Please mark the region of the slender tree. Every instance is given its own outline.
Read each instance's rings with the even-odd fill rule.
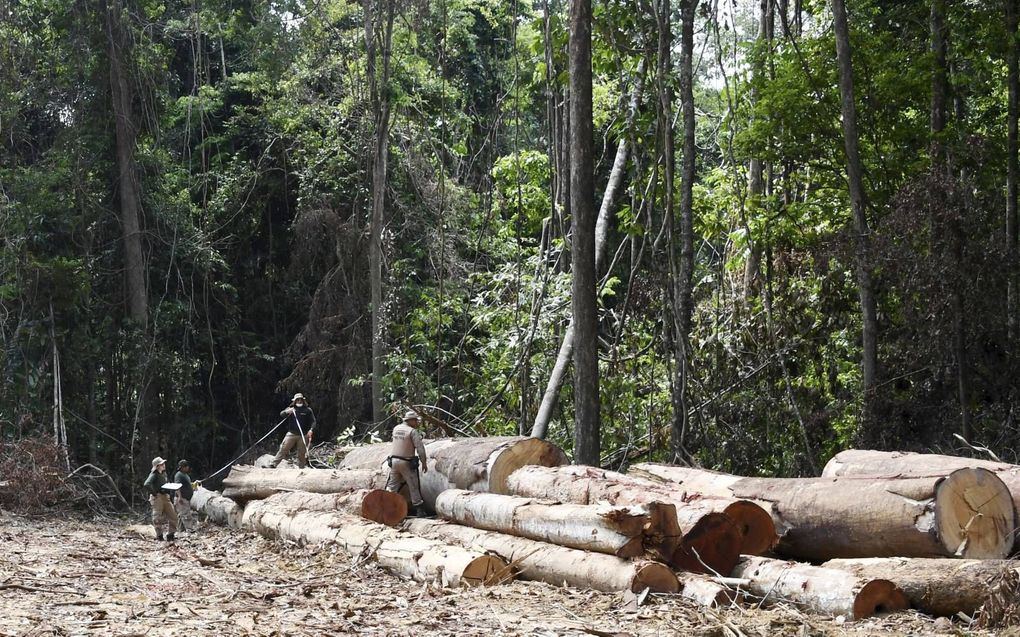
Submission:
[[[859,299],[862,317],[862,376],[864,408],[864,430],[867,434],[872,426],[872,412],[877,382],[877,350],[878,340],[877,305],[870,259],[870,229],[866,212],[866,201],[863,182],[863,170],[858,149],[858,135],[852,66],[852,55],[847,14],[844,0],[831,0],[833,18],[841,99],[842,126],[847,164],[847,173],[854,231],[856,237],[855,256]]]
[[[372,330],[372,396],[373,418],[376,427],[384,427],[386,416],[381,386],[385,375],[386,319],[384,301],[383,262],[383,247],[382,236],[385,223],[385,200],[387,181],[391,100],[389,93],[391,65],[391,46],[395,9],[393,0],[366,0],[364,7],[366,58],[372,110],[373,136],[371,155],[371,213],[369,235],[369,254]],[[380,52],[382,60],[382,69],[378,68]]]
[[[570,153],[571,174],[570,179],[572,286],[572,309],[574,333],[575,423],[574,459],[577,463],[598,465],[600,461],[600,413],[597,338],[598,319],[597,310],[595,262],[595,237],[596,215],[594,195],[594,159],[592,101],[591,0],[571,0],[569,15]]]
[[[1020,2],[1016,0],[1005,0],[1007,34],[1009,41],[1006,52],[1007,58],[1007,89],[1008,93],[1007,116],[1007,174],[1005,230],[1009,272],[1007,302],[1007,319],[1010,344],[1016,343],[1018,320],[1018,286],[1016,273],[1018,266],[1018,179],[1020,179],[1020,142],[1018,142],[1018,119],[1020,119],[1020,43],[1018,29],[1020,22]]]

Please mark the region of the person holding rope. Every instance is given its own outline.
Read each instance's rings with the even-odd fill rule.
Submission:
[[[287,432],[281,444],[278,452],[269,465],[274,468],[297,446],[298,467],[303,468],[307,467],[307,448],[311,442],[316,421],[313,410],[308,406],[302,393],[295,393],[289,406],[279,413],[287,424]]]
[[[418,429],[420,416],[414,411],[407,411],[403,418],[403,422],[395,427],[392,433],[391,455],[386,458],[390,471],[385,487],[385,491],[398,492],[405,483],[408,487],[411,507],[409,515],[422,515],[423,499],[420,492],[419,467],[422,473],[428,473],[427,458],[422,435]]]

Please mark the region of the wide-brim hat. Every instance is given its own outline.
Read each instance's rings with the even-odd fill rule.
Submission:
[[[306,400],[303,394],[299,392],[300,393],[295,393],[292,399],[291,404],[295,403],[298,400]]]
[[[166,460],[163,458],[158,456],[152,459],[152,468],[154,469],[158,467],[158,466],[166,463]]]
[[[415,420],[419,420],[420,418],[419,414],[412,410],[410,410],[405,413],[403,417],[403,421]]]

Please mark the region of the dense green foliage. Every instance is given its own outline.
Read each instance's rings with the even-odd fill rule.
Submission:
[[[201,476],[263,435],[294,390],[311,397],[324,438],[372,432],[370,304],[368,266],[373,124],[362,10],[366,4],[341,0],[209,0],[194,2],[131,0],[120,13],[137,140],[133,159],[140,178],[149,324],[139,326],[127,313],[107,16],[119,3],[0,0],[0,438],[13,439],[65,419],[72,465],[88,462],[118,471],[136,461],[139,427],[156,431],[163,456],[191,458]],[[703,4],[696,25],[697,184],[695,188],[695,304],[687,401],[693,410],[683,446],[703,464],[744,473],[805,474],[848,444],[950,449],[966,411],[974,442],[1008,450],[1020,440],[1015,422],[1017,338],[1008,331],[1007,285],[1018,269],[1005,239],[1007,46],[1000,3],[950,3],[948,127],[930,131],[932,60],[927,4],[855,0],[849,3],[859,123],[880,308],[880,383],[873,397],[861,388],[861,338],[831,17],[826,2],[803,2],[759,35],[757,3]],[[387,355],[384,397],[396,410],[414,404],[460,430],[498,434],[529,432],[570,314],[569,216],[561,189],[566,59],[565,2],[529,3],[494,0],[385,0],[395,2],[392,81],[385,88],[393,106],[383,248]],[[653,70],[647,71],[638,115],[628,127],[624,115],[642,58],[655,69],[656,20],[643,0],[596,0],[594,34],[596,184],[605,185],[620,138],[632,148],[610,225],[600,298],[602,445],[605,464],[619,466],[636,457],[666,458],[672,413],[669,278],[660,109]],[[562,389],[550,437],[567,449],[573,442],[570,382]],[[764,166],[762,191],[750,192],[750,160]],[[946,149],[944,160],[933,160],[934,142]]]

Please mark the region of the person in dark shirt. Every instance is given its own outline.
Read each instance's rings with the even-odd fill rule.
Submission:
[[[156,539],[160,541],[164,540],[163,527],[167,527],[166,541],[174,542],[177,525],[177,515],[170,498],[170,493],[162,488],[168,482],[165,465],[166,460],[158,456],[152,460],[152,470],[144,483],[144,487],[149,494],[149,498],[152,509],[152,522],[156,532]]]
[[[194,524],[191,506],[191,501],[194,491],[190,474],[191,469],[190,464],[186,459],[179,460],[178,469],[173,481],[182,485],[177,494],[175,502],[175,508],[178,518],[178,527],[180,531],[194,531]]]
[[[275,468],[296,446],[299,468],[307,467],[307,447],[311,442],[316,421],[314,413],[307,404],[302,393],[295,393],[289,407],[280,412],[281,416],[285,418],[287,432],[281,444],[278,452],[270,464]]]

